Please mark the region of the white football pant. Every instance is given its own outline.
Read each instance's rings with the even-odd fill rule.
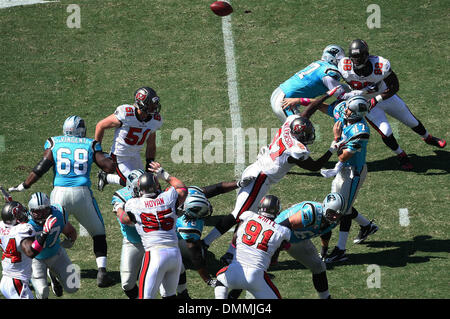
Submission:
[[[388,120],[386,116],[386,113],[398,120],[408,127],[413,128],[420,124],[408,107],[405,103],[398,95],[395,95],[390,98],[385,100],[380,101],[366,116],[366,118],[372,126],[374,126],[378,132],[385,136],[390,136],[392,133],[392,129]]]
[[[221,286],[217,286],[215,289],[215,299],[226,299],[228,294],[228,289],[241,289],[246,290],[252,294],[257,299],[281,299],[281,295],[275,285],[271,281],[267,273],[262,269],[246,267],[237,262],[233,261],[230,265],[220,270],[217,274],[217,280],[221,282],[225,287]]]
[[[319,256],[318,252],[316,248],[310,239],[306,239],[308,240],[303,240],[295,243],[291,243],[290,247],[287,251],[289,255],[309,269],[310,269],[313,274],[318,274],[326,271],[326,265]]]
[[[7,299],[34,299],[34,296],[29,286],[28,282],[13,278],[9,277],[10,276],[3,275],[0,284],[0,289],[3,295]]]
[[[51,204],[60,204],[66,210],[68,214],[72,214],[81,225],[87,230],[91,237],[98,235],[105,235],[105,229],[103,219],[99,208],[90,188],[86,186],[74,187],[62,187],[56,186],[51,193],[50,198]]]
[[[346,207],[344,211],[344,215],[350,214],[352,211],[351,209],[355,200],[359,190],[363,184],[365,180],[367,173],[367,166],[365,163],[360,173],[358,173],[356,169],[352,167],[347,166],[343,167],[333,180],[331,188],[331,192],[337,192],[341,194],[344,198],[346,203]]]
[[[121,284],[123,290],[129,290],[135,287],[138,279],[139,273],[140,268],[145,251],[141,242],[136,244],[130,242],[124,237],[123,239],[121,255],[120,268]]]
[[[32,262],[32,279],[31,279],[37,299],[47,299],[49,295],[49,290],[47,276],[47,269],[49,268],[52,272],[56,276],[63,287],[65,292],[70,293],[74,293],[78,291],[80,283],[79,278],[75,278],[79,274],[75,274],[76,269],[74,267],[64,248],[60,247],[58,253],[50,258],[37,260],[35,257]]]
[[[178,247],[161,246],[149,248],[151,249],[145,252],[141,268],[139,279],[139,299],[155,299],[157,293],[161,284],[163,286],[163,291],[166,293],[161,297],[166,297],[176,295],[178,283],[182,265],[182,259],[180,251]]]

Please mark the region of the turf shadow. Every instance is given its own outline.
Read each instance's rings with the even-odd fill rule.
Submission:
[[[420,156],[415,154],[409,154],[410,161],[414,167],[411,173],[419,173],[429,175],[442,175],[450,173],[450,152],[441,150],[434,150],[435,155]],[[370,162],[367,162],[368,170],[369,172],[386,171],[394,171],[399,170],[399,164],[397,160],[396,156]],[[443,172],[434,172],[428,173],[428,171],[433,169],[437,170],[441,170]]]
[[[426,252],[433,253],[443,252],[450,253],[450,240],[446,239],[434,239],[428,235],[415,236],[412,240],[406,241],[383,241],[365,242],[364,244],[370,248],[385,248],[384,250],[375,252],[370,252],[351,254],[351,246],[346,253],[349,260],[342,262],[327,264],[327,269],[349,264],[356,265],[361,265],[374,264],[393,268],[400,267],[405,267],[407,264],[422,263],[428,262],[433,259],[441,259],[441,257],[431,255],[421,256],[412,256],[417,252]]]

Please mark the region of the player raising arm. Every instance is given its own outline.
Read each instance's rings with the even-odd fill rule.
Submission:
[[[112,158],[116,164],[116,174],[107,174],[108,172],[100,171],[98,175],[98,188],[101,192],[106,184],[112,183],[126,186],[126,178],[132,170],[137,169],[148,170],[150,162],[154,161],[156,154],[156,132],[162,125],[163,121],[159,112],[161,108],[160,99],[154,90],[149,87],[141,87],[135,92],[133,105],[128,104],[124,104],[117,107],[114,113],[108,116],[97,123],[95,133],[95,140],[101,143],[103,140],[105,130],[114,128],[114,136],[110,153]],[[146,167],[144,168],[139,151],[146,145],[145,157],[146,159]]]

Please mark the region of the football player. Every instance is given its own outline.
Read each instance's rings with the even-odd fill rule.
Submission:
[[[138,279],[139,271],[145,251],[140,237],[134,225],[130,225],[122,224],[118,218],[118,220],[123,237],[120,264],[120,269],[121,285],[124,292],[130,299],[137,299],[139,291],[136,283]],[[130,174],[127,177],[126,187],[119,189],[113,195],[111,203],[115,208],[121,206],[116,204],[125,203],[132,198],[139,196],[139,190],[137,184],[139,177],[143,175],[145,171],[138,169],[140,170],[132,170]]]
[[[145,170],[149,170],[149,164],[155,160],[156,152],[156,131],[163,125],[163,120],[160,114],[160,99],[154,89],[147,87],[141,87],[135,92],[133,105],[128,104],[124,104],[117,107],[114,113],[103,119],[97,123],[95,131],[95,140],[101,143],[103,140],[105,130],[114,128],[114,136],[111,148],[110,154],[117,166],[116,167],[116,174],[108,174],[102,170],[98,174],[98,188],[101,192],[106,184],[119,184],[126,187],[126,178],[133,169],[144,169],[140,154],[145,142],[146,146],[145,156],[146,158],[146,165]]]
[[[315,111],[320,108],[322,112],[327,112],[328,115],[334,119],[335,123],[333,128],[334,140],[331,146],[337,149],[338,161],[333,169],[322,169],[321,174],[325,177],[335,177],[332,182],[331,191],[340,193],[344,198],[346,204],[340,226],[339,239],[337,245],[331,253],[324,261],[329,262],[342,261],[347,260],[345,253],[348,236],[353,218],[360,226],[360,231],[353,243],[360,243],[366,239],[368,235],[375,233],[379,229],[373,222],[368,220],[352,206],[360,189],[367,175],[367,167],[366,160],[367,146],[370,135],[370,130],[364,118],[369,108],[369,102],[362,96],[354,96],[347,100],[332,104],[328,106],[322,103],[325,100],[331,96],[327,94],[312,103],[303,111],[301,115],[309,119]],[[324,249],[323,256],[325,258],[326,251]]]
[[[32,276],[31,280],[34,288],[37,299],[48,299],[49,293],[47,278],[48,273],[50,276],[52,289],[56,296],[60,297],[63,293],[63,289],[68,293],[75,293],[80,288],[76,285],[67,285],[70,281],[69,277],[73,272],[72,263],[64,248],[60,244],[60,234],[64,234],[66,238],[66,244],[71,247],[77,238],[77,233],[73,226],[68,222],[66,214],[60,204],[50,205],[50,200],[46,194],[41,192],[38,192],[31,195],[28,205],[30,218],[28,223],[32,225],[35,232],[39,234],[43,231],[43,227],[47,217],[51,215],[55,217],[56,221],[45,242],[43,250],[33,259],[32,266]]]
[[[97,278],[97,286],[106,287],[112,283],[112,279],[106,271],[107,261],[107,243],[104,222],[99,208],[90,188],[91,184],[90,174],[93,162],[103,170],[111,173],[115,171],[115,163],[102,150],[100,143],[86,136],[86,127],[85,122],[80,116],[69,116],[63,123],[63,135],[48,138],[44,146],[45,150],[42,159],[34,168],[25,181],[17,186],[9,188],[9,191],[22,191],[28,188],[37,181],[52,167],[54,175],[53,183],[54,187],[50,195],[51,205],[60,204],[68,214],[73,214],[80,224],[86,229],[93,240],[93,248],[98,269]]]
[[[267,192],[272,184],[278,183],[288,172],[295,165],[308,170],[317,171],[327,163],[335,149],[331,148],[320,158],[316,161],[311,158],[307,145],[313,143],[315,138],[315,132],[313,124],[306,118],[301,117],[297,115],[290,115],[275,136],[271,144],[267,146],[262,147],[256,161],[245,169],[239,182],[241,187],[238,193],[234,209],[230,214],[222,218],[202,241],[203,248],[207,249],[213,241],[230,229],[240,219],[240,215],[245,211],[256,211],[258,204]]]
[[[421,136],[425,143],[441,148],[446,147],[446,141],[442,139],[432,136],[425,128],[421,121],[416,118],[402,99],[396,94],[399,90],[399,82],[397,77],[392,69],[389,61],[381,56],[369,55],[369,49],[367,44],[364,40],[356,39],[351,42],[349,48],[348,57],[341,59],[338,66],[344,80],[359,94],[370,100],[370,109],[366,117],[367,120],[381,136],[384,143],[397,155],[401,169],[410,170],[414,168],[404,150],[399,145],[393,134],[391,127],[386,116],[386,113],[398,120],[405,125],[409,127],[416,133]]]
[[[217,272],[217,281],[215,289],[215,295],[216,299],[226,299],[228,296],[228,289],[239,290],[243,289],[249,291],[256,299],[281,299],[281,295],[276,287],[270,279],[266,271],[269,266],[274,254],[281,249],[285,248],[291,236],[290,230],[286,227],[275,223],[274,220],[280,211],[278,198],[270,195],[263,199],[261,204],[257,213],[246,211],[241,214],[239,218],[239,222],[236,234],[236,255],[231,264],[223,268]],[[278,209],[272,210],[273,202],[278,203]]]
[[[40,234],[36,234],[31,224],[28,223],[28,214],[25,207],[17,201],[11,201],[2,208],[0,226],[0,245],[2,252],[2,278],[0,284],[0,290],[6,299],[35,299],[29,285],[32,274],[32,259],[38,255],[42,250],[46,240],[57,220],[55,216],[48,216],[43,226],[43,230]]]
[[[208,286],[215,287],[216,281],[210,275],[206,267],[206,257],[202,252],[200,242],[201,235],[203,230],[205,219],[212,214],[213,208],[208,199],[215,196],[232,191],[238,188],[236,181],[231,182],[223,182],[203,187],[191,186],[188,189],[188,195],[182,209],[181,215],[177,220],[176,224],[179,241],[179,245],[183,259],[189,261],[193,269],[197,270],[200,276]],[[186,277],[185,268],[183,264],[178,289],[178,297],[187,298],[188,294],[186,287]]]
[[[298,106],[301,105],[306,106],[313,101],[315,97],[320,96],[332,89],[340,85],[341,76],[337,66],[339,62],[345,55],[344,50],[339,45],[331,44],[324,49],[322,55],[321,60],[315,61],[303,69],[296,73],[274,90],[271,96],[271,104],[273,111],[283,123],[288,116],[299,113]],[[346,93],[345,87],[341,85],[339,89],[333,92],[334,96],[343,99],[351,97],[354,93]]]
[[[310,239],[318,236],[322,236],[328,233],[337,226],[342,216],[345,205],[345,201],[341,194],[337,193],[330,193],[325,198],[323,203],[312,201],[304,201],[294,205],[280,213],[274,221],[291,229],[290,245],[287,250],[288,254],[306,267],[311,270],[313,284],[320,299],[327,299],[331,298],[328,288],[328,282],[326,272],[326,266],[324,262],[320,257],[314,245]],[[322,239],[322,246],[328,248],[328,241]]]
[[[121,202],[115,205],[114,210],[121,223],[129,225],[134,224],[143,244],[145,252],[141,267],[139,279],[139,299],[154,299],[161,283],[164,287],[165,294],[161,298],[175,298],[182,264],[182,259],[178,244],[175,226],[177,207],[183,204],[187,195],[187,189],[183,182],[165,172],[164,178],[171,186],[166,191],[161,192],[158,179],[153,173],[145,172],[138,180],[138,185],[140,197],[128,200],[125,205]]]
[[[236,182],[224,182],[200,188],[196,186],[192,186],[188,187],[188,195],[184,204],[181,209],[181,215],[177,220],[176,227],[179,244],[183,259],[187,259],[191,261],[193,266],[197,270],[204,281],[209,285],[213,285],[214,281],[206,270],[204,258],[199,250],[199,247],[193,244],[200,238],[204,224],[204,219],[212,213],[212,207],[207,198],[231,191],[237,188]],[[145,252],[141,239],[134,226],[121,224],[119,220],[122,233],[124,237],[122,247],[120,271],[121,275],[122,287],[125,293],[130,299],[134,299],[138,297],[138,287],[136,283],[143,256]],[[133,170],[127,178],[127,186],[115,192],[112,201],[113,206],[117,203],[126,203],[129,199],[139,196],[139,191],[137,183],[139,177],[144,174],[144,170]],[[177,289],[177,298],[190,298],[186,286],[186,274],[183,264]],[[153,172],[162,179],[165,174],[164,169],[156,162],[151,163]],[[162,295],[166,294],[162,291]]]

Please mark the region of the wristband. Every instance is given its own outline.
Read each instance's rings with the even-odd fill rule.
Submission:
[[[381,95],[377,95],[375,98],[376,101],[379,102],[383,100],[383,97]]]
[[[124,210],[123,209],[119,217],[119,221],[123,224],[124,224],[123,219],[123,215],[126,214]]]
[[[38,252],[41,252],[43,248],[43,246],[37,241],[39,240],[35,240],[32,244],[32,246],[31,244],[32,248]]]
[[[311,101],[309,98],[300,98],[300,105],[305,106],[309,105]]]

